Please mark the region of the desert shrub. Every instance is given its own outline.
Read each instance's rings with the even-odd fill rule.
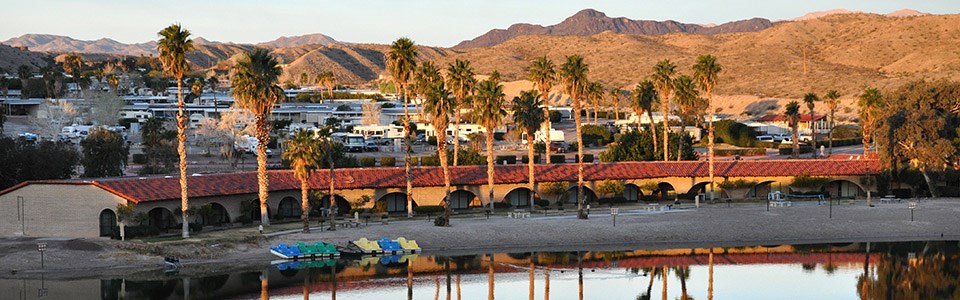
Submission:
[[[726,180],[717,184],[717,187],[721,189],[728,190],[740,189],[751,188],[757,184],[757,181],[750,181],[742,179],[738,179],[732,181]]]
[[[435,218],[434,223],[435,226],[446,226],[449,224],[449,220],[443,216],[439,216]]]
[[[794,177],[790,185],[791,187],[806,188],[815,188],[820,187],[829,183],[831,179],[824,177],[816,177],[803,174]]]
[[[768,141],[758,141],[754,142],[754,147],[761,148],[777,148],[777,143],[772,142]]]
[[[562,116],[560,112],[556,111],[550,111],[549,114],[549,119],[551,123],[554,123],[561,122]]]
[[[613,136],[609,129],[603,126],[595,125],[582,125],[581,130],[583,143],[586,145],[595,145],[599,146],[604,145],[609,143],[613,141]]]
[[[750,127],[738,122],[731,120],[722,120],[714,123],[715,136],[718,142],[721,142],[738,146],[739,147],[752,147],[756,142],[756,132]]]
[[[374,167],[376,163],[376,159],[373,157],[361,157],[359,161],[360,166],[363,167]]]
[[[505,164],[503,163],[510,164],[516,164],[517,159],[516,156],[496,156],[495,159],[495,163],[498,164]]]
[[[860,129],[852,125],[838,125],[833,128],[831,135],[834,139],[835,144],[838,139],[842,139],[857,138],[861,135]]]
[[[382,156],[384,157],[380,157],[380,165],[383,166],[395,166],[396,164],[396,159],[395,157],[387,156]]]
[[[439,158],[436,154],[432,156],[424,156],[420,157],[420,164],[423,166],[438,166],[440,165]]]

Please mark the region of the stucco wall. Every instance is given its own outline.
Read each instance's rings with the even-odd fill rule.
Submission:
[[[79,237],[99,237],[99,220],[100,212],[106,209],[115,211],[117,204],[126,203],[125,199],[91,185],[53,184],[32,184],[0,196],[0,236],[46,236]]]

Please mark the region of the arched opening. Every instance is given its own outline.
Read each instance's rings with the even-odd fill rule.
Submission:
[[[775,190],[772,185],[776,181],[765,181],[757,184],[752,188],[750,192],[747,193],[746,198],[760,198],[765,199],[767,195],[771,192]]]
[[[339,195],[335,195],[336,207],[337,210],[336,213],[339,216],[346,215],[350,214],[351,209],[351,205],[346,199]],[[330,207],[329,195],[324,195],[321,199],[322,206],[324,211],[328,211]]]
[[[209,217],[209,221],[205,216],[202,220],[202,224],[207,225],[220,226],[230,222],[229,214],[225,208],[225,207],[218,203],[213,202],[208,205],[210,205],[211,211]]]
[[[156,208],[152,209],[148,212],[148,225],[156,228],[165,233],[167,229],[173,228],[177,228],[177,222],[173,215],[171,211],[165,208],[161,207]]]
[[[624,187],[623,197],[628,201],[633,201],[635,202],[640,200],[643,195],[642,191],[637,185],[631,184],[626,184]]]
[[[678,195],[678,197],[684,199],[693,200],[696,195],[701,194],[706,194],[709,190],[709,182],[701,182],[692,186],[686,193],[682,195]]]
[[[531,192],[528,188],[516,188],[508,193],[505,197],[503,201],[509,203],[514,207],[529,207],[530,203],[529,203]]]
[[[583,186],[584,198],[584,204],[598,201],[597,200],[597,197],[594,191],[592,191],[588,186]],[[577,204],[578,190],[577,186],[573,186],[567,190],[567,203]]]
[[[468,208],[472,206],[479,206],[480,201],[478,197],[473,193],[469,191],[463,190],[457,190],[449,194],[448,198],[450,209],[464,209]]]
[[[117,226],[117,219],[116,215],[112,210],[108,209],[104,209],[99,216],[99,236],[104,237],[108,237],[112,236],[114,228]]]
[[[259,199],[252,199],[252,200],[244,202],[241,207],[241,211],[246,213],[252,221],[260,221],[261,219],[260,208],[260,204]],[[272,209],[267,204],[267,216],[272,216]]]
[[[654,194],[659,196],[659,201],[675,200],[677,197],[676,192],[673,186],[669,183],[665,182],[662,182],[657,184],[657,191],[654,191]]]
[[[296,198],[292,197],[286,197],[281,200],[279,204],[278,209],[277,219],[293,219],[300,218],[302,213],[301,203]]]
[[[378,202],[385,202],[386,212],[389,213],[407,213],[407,203],[406,194],[401,192],[393,192],[385,195],[378,199]],[[416,207],[417,205],[415,200],[412,200],[412,206]]]
[[[854,199],[866,196],[866,193],[862,187],[856,183],[852,182],[848,180],[834,180],[824,187],[826,193],[832,198],[843,198]]]

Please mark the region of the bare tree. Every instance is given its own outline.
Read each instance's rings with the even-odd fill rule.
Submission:
[[[120,97],[114,94],[100,91],[94,91],[87,94],[84,101],[86,105],[89,105],[87,114],[84,119],[98,125],[112,125],[117,124],[121,111],[125,105],[125,101]]]
[[[368,125],[380,125],[380,117],[382,109],[380,105],[374,100],[369,100],[371,101],[364,102],[362,106],[362,116],[361,123]]]

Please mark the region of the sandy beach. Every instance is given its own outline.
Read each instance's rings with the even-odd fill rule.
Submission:
[[[592,208],[589,220],[577,220],[575,210],[568,209],[563,215],[552,210],[547,216],[535,212],[528,218],[508,218],[505,212],[490,216],[475,215],[452,218],[452,227],[436,227],[424,217],[410,219],[393,217],[388,224],[375,222],[356,228],[338,228],[335,232],[318,229],[306,235],[294,229],[261,236],[253,228],[228,230],[221,234],[210,233],[187,240],[155,242],[84,239],[28,238],[0,239],[0,278],[24,278],[46,274],[47,278],[72,278],[106,276],[139,272],[155,272],[160,269],[163,256],[179,256],[185,265],[180,274],[199,273],[253,265],[262,266],[275,258],[266,251],[272,244],[321,241],[343,245],[358,238],[403,237],[417,240],[428,255],[458,255],[500,252],[651,249],[706,247],[885,241],[960,240],[960,201],[956,199],[919,199],[912,222],[907,200],[899,203],[877,203],[869,208],[863,200],[834,202],[830,218],[830,205],[814,202],[796,202],[790,207],[767,207],[764,202],[740,203],[728,207],[726,203],[707,204],[695,209],[691,202],[671,210],[650,212],[637,205],[621,207],[614,226],[609,207]],[[40,269],[40,254],[37,250],[37,242],[48,243],[44,255],[44,268]]]

